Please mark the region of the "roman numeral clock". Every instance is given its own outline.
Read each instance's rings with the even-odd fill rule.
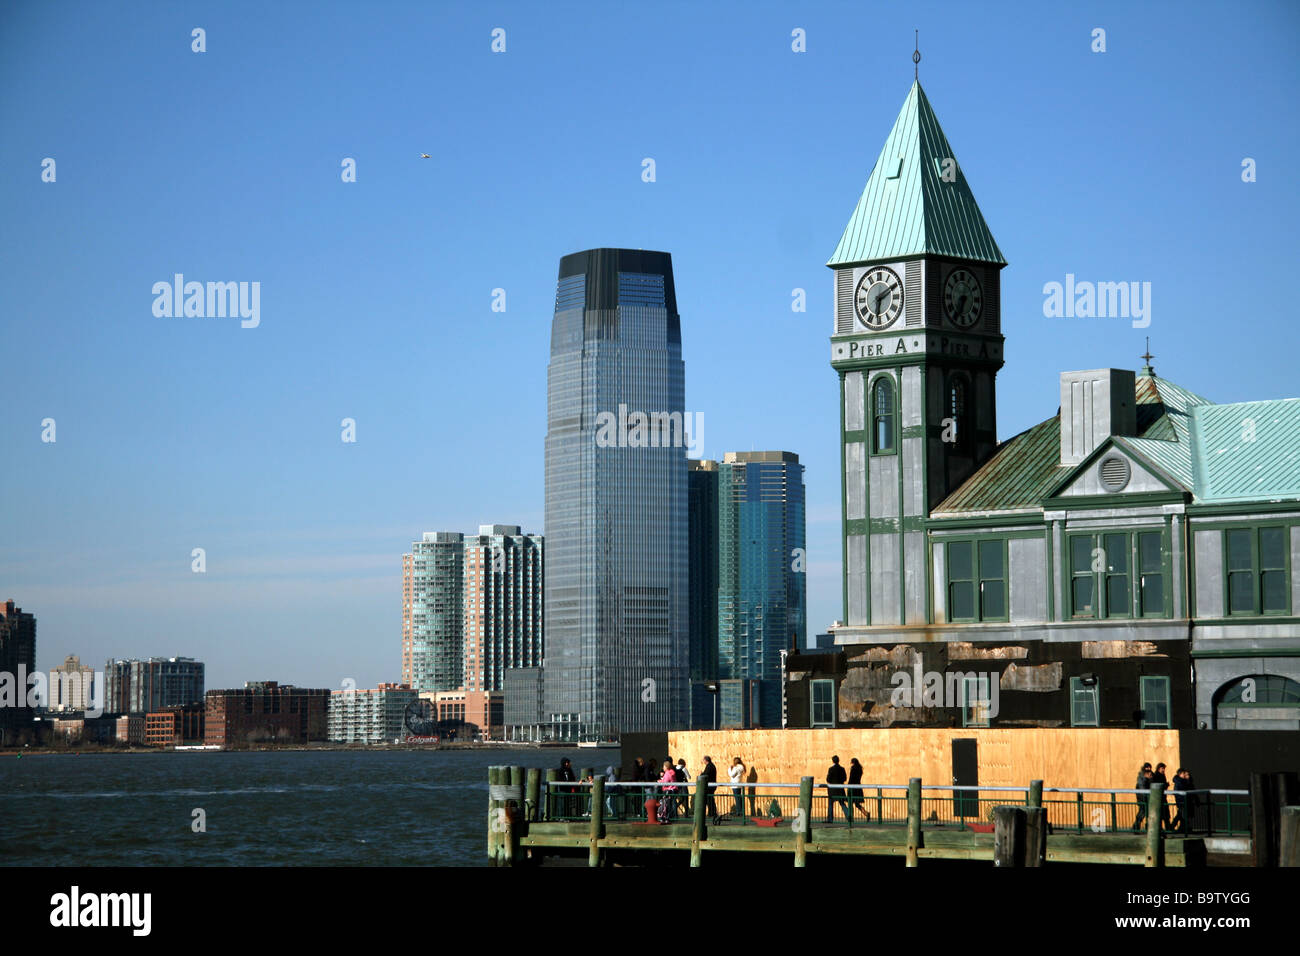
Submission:
[[[1006,264],[918,81],[911,88],[828,266],[834,271],[835,316],[830,361],[840,380],[845,621],[848,626],[892,626],[927,623],[926,525],[930,512],[993,453],[996,444],[995,375],[1004,363],[999,304],[1000,271]]]

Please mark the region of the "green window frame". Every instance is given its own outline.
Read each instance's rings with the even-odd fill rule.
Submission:
[[[1223,530],[1224,604],[1228,615],[1286,615],[1290,614],[1289,527],[1284,525],[1265,525],[1258,527],[1231,528]]]
[[[893,380],[888,374],[882,374],[876,378],[871,388],[872,432],[872,455],[896,454],[898,449],[897,432],[897,406]]]
[[[986,728],[990,726],[990,708],[991,692],[989,687],[990,675],[986,674],[968,675],[963,678],[961,708],[963,727]]]
[[[817,679],[810,682],[810,726],[815,727],[833,727],[835,723],[834,703],[835,683],[833,679]]]
[[[1070,677],[1070,726],[1075,727],[1099,727],[1099,684],[1095,679],[1091,685],[1085,685],[1081,677]]]
[[[1066,557],[1068,563],[1070,612],[1073,619],[1166,618],[1170,616],[1169,579],[1165,530],[1101,531],[1067,536]]]
[[[1140,681],[1140,703],[1142,715],[1140,726],[1144,728],[1167,728],[1171,727],[1170,716],[1170,678],[1166,676],[1141,676]]]
[[[1007,539],[1003,537],[973,537],[946,540],[945,544],[946,604],[947,619],[952,622],[1009,621],[1009,592]]]

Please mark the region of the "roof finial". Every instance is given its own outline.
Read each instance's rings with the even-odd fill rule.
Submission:
[[[914,65],[914,80],[919,80],[919,63],[921,59],[921,55],[919,52],[919,28],[915,32],[916,44],[912,58]]]
[[[1143,374],[1147,376],[1154,376],[1154,370],[1149,361],[1154,357],[1149,350],[1149,337],[1146,337],[1146,352],[1139,357],[1143,358],[1146,363],[1143,368]]]

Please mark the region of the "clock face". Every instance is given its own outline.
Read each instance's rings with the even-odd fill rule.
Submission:
[[[980,284],[970,271],[963,269],[955,269],[949,274],[944,286],[944,307],[949,320],[958,327],[967,328],[975,324],[980,315],[982,306],[982,297]]]
[[[859,321],[868,328],[875,330],[887,328],[897,319],[903,307],[904,295],[903,285],[897,273],[886,266],[872,267],[862,275],[858,282],[855,293],[854,308]]]

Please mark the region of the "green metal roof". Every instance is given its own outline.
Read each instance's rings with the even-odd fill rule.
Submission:
[[[935,517],[1040,507],[1053,488],[1077,468],[1060,465],[1060,428],[1058,415],[1004,442],[990,459],[932,511]],[[1136,377],[1135,389],[1138,437],[1123,437],[1119,441],[1191,492],[1199,488],[1194,465],[1196,458],[1193,432],[1195,417],[1208,409],[1233,408],[1238,406],[1215,406],[1203,397],[1149,372]],[[1300,398],[1294,400],[1292,440],[1292,452],[1300,445]],[[1300,471],[1293,456],[1289,466],[1296,475],[1292,483],[1300,486]],[[1249,403],[1253,405],[1277,405],[1289,403]],[[1242,416],[1234,418],[1239,431]]]
[[[835,267],[879,260],[889,260],[924,254],[951,256],[1002,265],[1006,263],[982,215],[953,152],[919,83],[915,81],[875,164],[850,221],[827,265]],[[948,183],[942,180],[945,159],[954,160],[955,180]]]
[[[1300,498],[1300,398],[1202,406],[1192,409],[1191,420],[1195,467],[1195,490],[1197,502],[1261,501]]]

